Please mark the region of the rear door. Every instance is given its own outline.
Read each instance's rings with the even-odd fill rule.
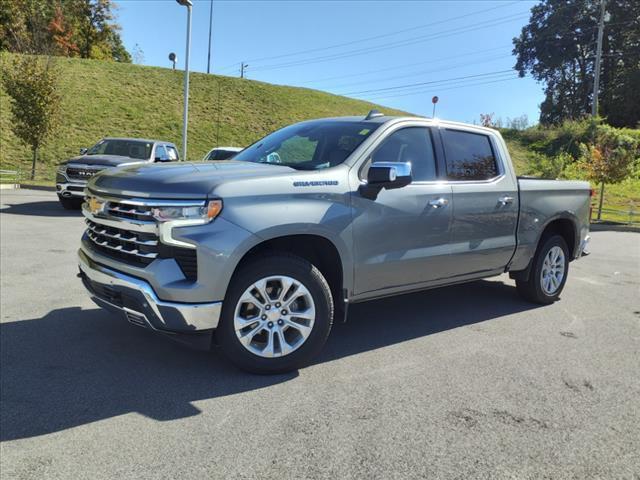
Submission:
[[[518,211],[518,191],[517,180],[510,168],[506,168],[507,160],[494,136],[480,130],[441,127],[440,132],[444,148],[447,178],[452,188],[453,197],[451,259],[450,272],[455,276],[502,269],[507,265],[515,249]]]

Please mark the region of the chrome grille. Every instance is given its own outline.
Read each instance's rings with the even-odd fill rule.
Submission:
[[[109,202],[107,210],[110,215],[115,217],[140,221],[147,221],[150,223],[155,223],[150,206],[130,205],[125,203],[115,202]]]
[[[161,226],[153,216],[153,208],[164,206],[200,205],[205,202],[172,200],[122,199],[115,197],[104,198],[89,192],[83,205],[86,227],[86,237],[92,249],[124,263],[145,268],[157,258],[174,259],[187,279],[196,281],[197,277],[197,253],[195,248],[177,246],[163,243],[160,239]]]
[[[86,232],[89,239],[100,248],[109,250],[116,253],[130,256],[135,259],[143,263],[149,263],[154,259],[158,257],[158,237],[154,234],[147,234],[99,224],[86,218],[87,230]]]
[[[106,167],[92,167],[94,168],[83,167],[67,166],[66,170],[66,174],[69,179],[76,180],[87,180],[104,169]]]

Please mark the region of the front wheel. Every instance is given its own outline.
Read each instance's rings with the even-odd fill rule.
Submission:
[[[333,302],[329,286],[319,270],[309,262],[299,257],[285,254],[272,254],[260,259],[249,262],[234,275],[224,302],[221,321],[216,333],[221,350],[238,368],[255,373],[281,373],[293,370],[306,364],[316,356],[325,344],[333,322]]]
[[[555,302],[559,297],[565,285],[568,273],[569,263],[569,251],[565,241],[560,235],[554,235],[542,240],[542,244],[535,254],[531,271],[527,280],[516,280],[516,287],[522,297],[532,302],[542,304],[549,304]]]

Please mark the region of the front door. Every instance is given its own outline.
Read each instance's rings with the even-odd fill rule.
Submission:
[[[354,214],[353,229],[355,269],[355,294],[398,288],[408,288],[447,277],[452,205],[452,189],[450,185],[438,181],[434,149],[433,134],[430,128],[413,126],[397,129],[386,137],[375,150],[369,162],[360,174],[361,178],[366,178],[367,166],[372,162],[411,162],[413,182],[402,188],[390,190],[383,189],[372,199],[357,191],[351,196]]]

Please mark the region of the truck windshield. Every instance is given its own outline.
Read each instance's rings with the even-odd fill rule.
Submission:
[[[115,155],[128,157],[138,159],[150,159],[152,147],[152,142],[147,142],[131,140],[113,139],[104,139],[99,142],[88,150],[86,154],[89,155]]]
[[[289,126],[275,132],[258,141],[235,156],[234,160],[287,166],[301,170],[314,170],[328,168],[341,164],[379,125],[370,122],[323,120],[319,120]]]

